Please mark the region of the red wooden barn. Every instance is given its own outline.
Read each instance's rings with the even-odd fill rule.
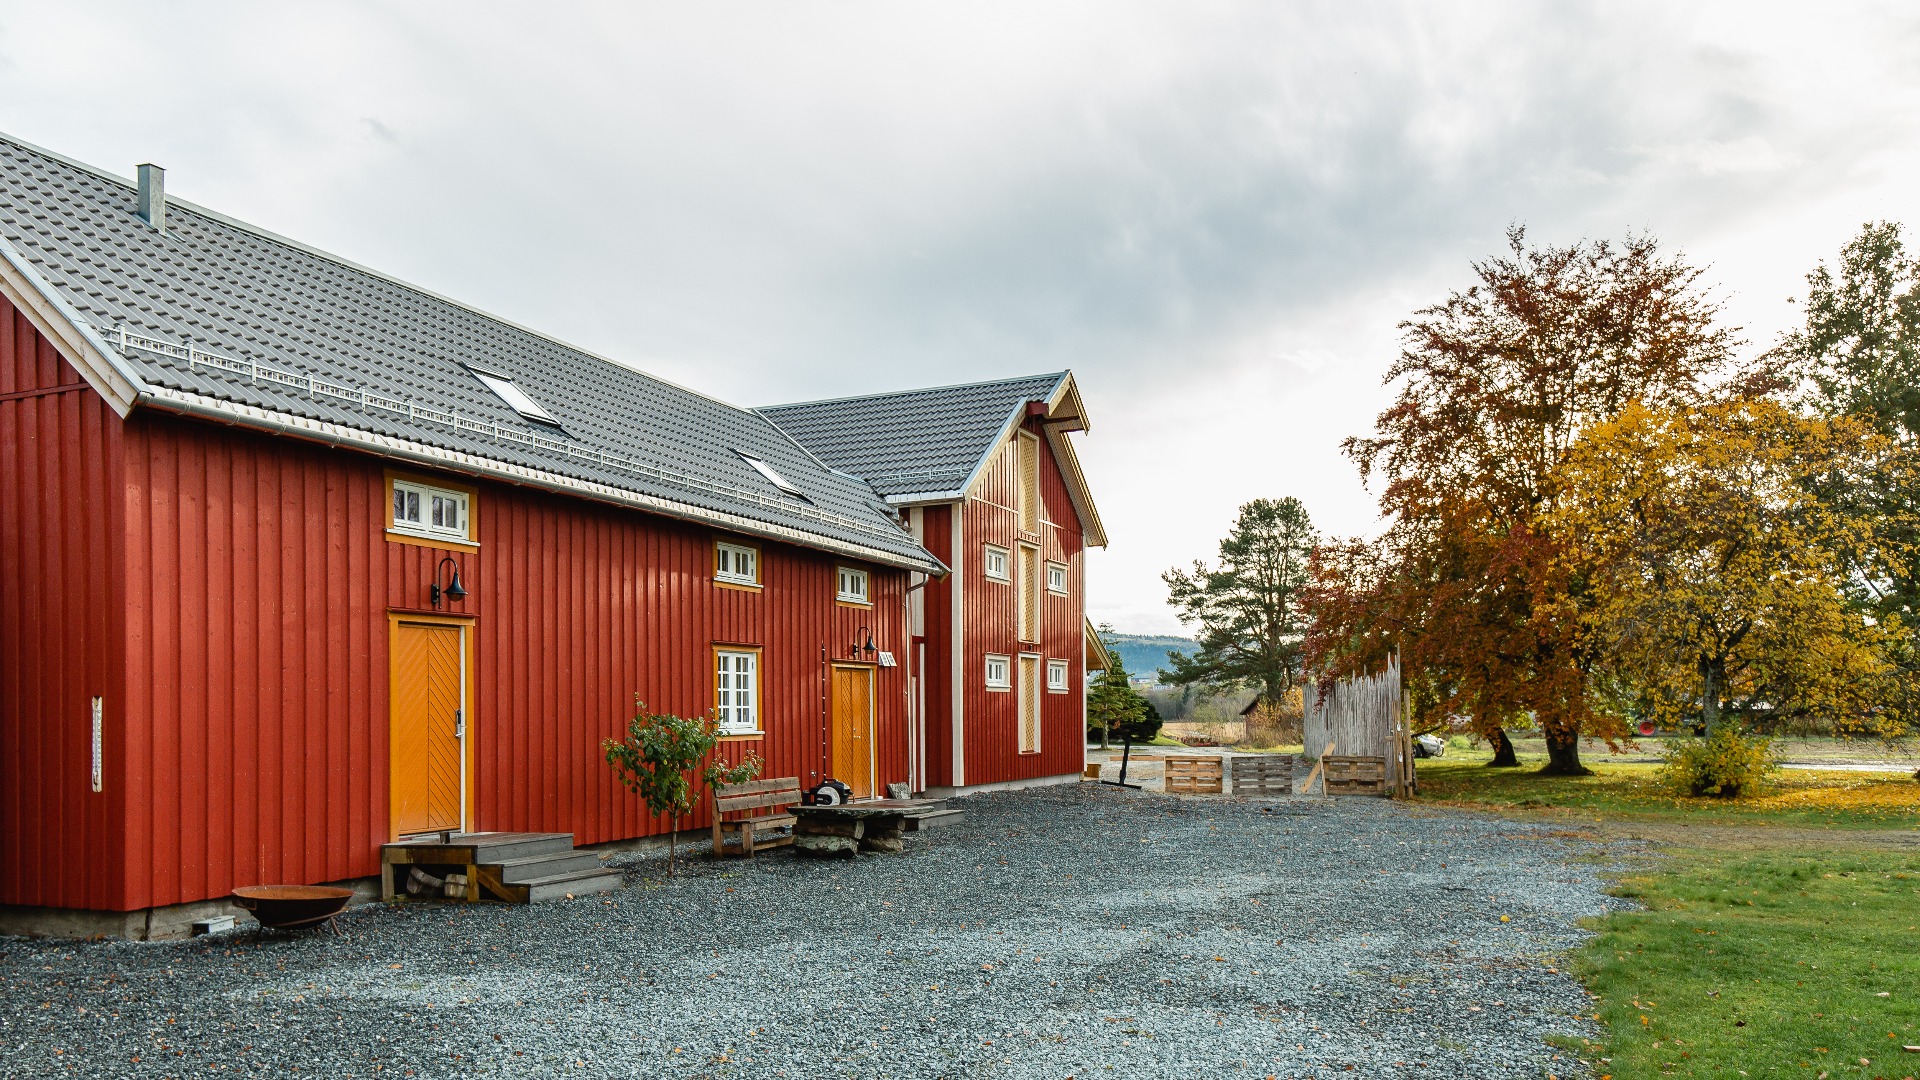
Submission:
[[[828,464],[863,478],[906,516],[914,535],[954,571],[912,593],[910,612],[914,645],[914,701],[924,737],[915,740],[915,773],[929,790],[941,794],[1076,781],[1085,764],[1085,685],[1089,656],[1104,653],[1085,620],[1085,549],[1106,546],[1105,534],[1068,435],[1088,428],[1086,413],[1071,372],[768,408],[760,410]]]
[[[768,776],[839,777],[864,795],[899,781],[918,789],[963,781],[943,718],[930,749],[912,712],[910,617],[947,620],[948,602],[914,599],[945,575],[952,509],[915,509],[909,522],[864,480],[826,465],[763,414],[726,405],[429,292],[165,195],[159,170],[142,166],[138,184],[0,137],[0,915],[87,932],[139,933],[139,913],[221,897],[237,885],[360,880],[378,872],[381,846],[405,834],[449,829],[569,831],[583,844],[641,837],[657,827],[601,760],[600,741],[621,734],[638,698],[657,711],[720,712],[731,756],[760,753]],[[1046,733],[1031,764],[981,748],[965,777],[1038,775],[1068,768],[1065,698],[1048,700]],[[1047,634],[1063,633],[1079,611],[1078,528],[1046,541],[1044,557],[1067,565],[1072,598],[1047,609]],[[1061,445],[1052,411],[1026,412],[1013,425]],[[1012,471],[974,489],[1011,506]],[[1045,465],[1042,497],[1062,499],[1062,473]],[[943,667],[936,694],[962,699]],[[1011,705],[997,723],[1014,746]],[[983,689],[973,662],[966,694]]]

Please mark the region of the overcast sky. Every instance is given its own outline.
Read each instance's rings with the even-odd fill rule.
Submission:
[[[1385,405],[1398,319],[1468,282],[1468,261],[1495,252],[1510,221],[1547,243],[1649,230],[1704,265],[1757,348],[1789,324],[1805,272],[1871,218],[1920,223],[1920,5],[1276,3],[841,3],[244,5],[21,3],[0,2],[0,130],[125,175],[144,160],[168,167],[168,190],[729,400],[754,405],[1073,368],[1094,422],[1079,445],[1113,545],[1089,557],[1089,613],[1126,631],[1177,631],[1158,573],[1212,551],[1240,502],[1296,494],[1327,532],[1371,531],[1375,504],[1337,448]]]

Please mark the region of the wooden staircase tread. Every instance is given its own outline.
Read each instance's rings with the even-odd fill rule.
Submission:
[[[560,851],[502,859],[482,859],[482,865],[501,868],[517,868],[534,865],[545,862],[556,862],[585,857],[599,858],[597,853],[574,848]]]
[[[603,867],[543,877],[512,883],[513,887],[531,888],[581,882],[606,878],[623,878],[623,872],[614,868]]]
[[[479,832],[475,833],[455,833],[448,839],[442,840],[438,834],[419,836],[401,840],[385,846],[400,847],[447,847],[454,846],[479,848],[542,841],[572,840],[573,834],[561,832]]]

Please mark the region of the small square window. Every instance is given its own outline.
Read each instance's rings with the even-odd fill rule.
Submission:
[[[759,657],[756,652],[732,650],[716,650],[716,713],[722,734],[759,734],[757,683],[757,662]]]
[[[985,684],[988,689],[1003,690],[1010,689],[1010,658],[1002,655],[988,655],[985,659]]]
[[[837,599],[841,601],[863,604],[869,603],[869,573],[865,570],[842,566],[837,569]]]
[[[1047,662],[1047,687],[1050,692],[1065,692],[1069,689],[1070,675],[1070,666],[1068,660],[1054,659]]]
[[[985,576],[990,580],[1003,581],[1010,581],[1009,560],[1009,552],[1003,548],[989,545],[984,548],[983,559],[983,568]]]
[[[1049,562],[1047,566],[1047,587],[1049,592],[1065,595],[1068,591],[1068,567],[1064,564]]]
[[[393,531],[422,537],[470,542],[469,494],[463,492],[397,479],[392,484],[393,501],[390,527]]]
[[[715,580],[736,584],[755,585],[759,584],[757,570],[757,550],[751,547],[717,541],[715,549]]]

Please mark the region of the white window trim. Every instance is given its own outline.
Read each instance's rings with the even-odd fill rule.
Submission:
[[[856,567],[838,566],[836,570],[836,597],[838,601],[871,606],[871,577],[868,571]],[[848,591],[845,586],[848,575],[856,575],[860,588],[857,593]]]
[[[1064,564],[1047,560],[1045,564],[1047,579],[1047,592],[1057,595],[1068,595],[1070,585],[1068,567]],[[1054,585],[1055,574],[1057,570],[1061,584],[1057,589]]]
[[[392,492],[396,494],[408,492],[419,495],[424,519],[418,523],[404,521],[388,506],[391,524],[388,531],[409,536],[435,540],[449,540],[464,544],[471,544],[471,497],[468,492],[395,478],[392,483]],[[430,522],[431,502],[435,496],[453,499],[458,506],[461,523],[457,529],[435,526]]]
[[[716,699],[716,709],[721,715],[719,730],[722,735],[755,735],[764,733],[759,710],[761,687],[758,666],[760,655],[758,651],[737,649],[715,649],[714,654]],[[732,718],[732,707],[718,699],[722,692],[737,692],[737,688],[723,691],[720,685],[720,666],[724,660],[745,658],[749,660],[747,708],[749,723],[746,727]],[[732,678],[739,678],[740,672],[729,672]]]
[[[1011,553],[1008,549],[995,545],[989,544],[984,546],[982,561],[983,574],[987,580],[1010,583],[1012,579],[1012,568]],[[998,554],[1001,571],[996,574],[993,570],[993,557]]]
[[[1046,664],[1046,688],[1049,693],[1069,693],[1071,684],[1071,666],[1070,661],[1062,659],[1047,659]],[[1057,670],[1061,676],[1061,680],[1057,686],[1054,681],[1054,674]]]
[[[719,541],[715,542],[713,580],[724,583],[756,586],[760,584],[758,573],[759,567],[759,551],[750,546]],[[753,568],[753,574],[744,575],[731,571],[723,572],[719,570],[719,555],[723,550],[736,556],[733,561],[737,563],[737,556],[743,554],[751,558]]]
[[[988,654],[984,657],[983,676],[987,690],[997,692],[1010,692],[1012,688],[1012,658],[1006,655],[996,654]],[[993,670],[997,661],[1002,673],[999,682],[994,681]]]

